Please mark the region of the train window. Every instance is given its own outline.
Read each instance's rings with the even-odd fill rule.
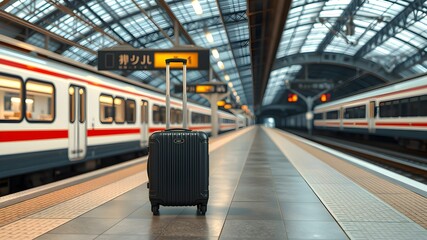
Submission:
[[[70,86],[69,89],[69,104],[70,102],[69,110],[70,112],[69,117],[70,117],[69,121],[70,123],[74,123],[75,121],[75,108],[76,110],[75,101],[75,91],[74,86]],[[28,112],[28,109],[27,110]]]
[[[21,101],[22,103],[22,80],[16,77],[0,75],[0,121],[6,121],[17,122],[22,120],[22,111],[23,113],[22,106]]]
[[[405,117],[409,116],[409,98],[404,98],[406,99],[401,99],[400,102],[400,111],[401,109],[400,115],[401,117]]]
[[[399,100],[394,100],[393,102],[392,100],[391,109],[392,109],[391,112],[391,117],[398,117],[400,114],[400,107]]]
[[[113,97],[108,95],[102,95],[99,97],[100,107],[100,119],[101,123],[112,123],[113,121]]]
[[[231,124],[231,123],[235,123],[235,120],[230,119],[220,118],[220,123]]]
[[[182,110],[178,109],[176,111],[177,118],[177,122],[178,124],[182,124],[183,119]]]
[[[420,106],[424,106],[419,109],[419,116],[427,116],[427,106],[426,108],[427,100],[427,95],[422,95],[424,96],[420,96],[420,100],[419,102]]]
[[[316,120],[320,120],[323,119],[323,114],[321,113],[317,113],[314,115],[314,119]]]
[[[326,113],[326,119],[338,119],[338,110],[334,110],[336,111],[330,111]]]
[[[135,123],[136,121],[136,104],[135,100],[127,99],[126,102],[126,122],[129,123]]]
[[[25,83],[26,95],[26,101],[25,99],[26,107],[26,117],[28,121],[35,122],[52,122],[54,118],[54,100],[55,92],[53,84],[45,82],[33,80],[29,80]]]
[[[176,109],[172,108],[170,110],[170,123],[173,124],[178,123],[176,122],[177,118],[176,120],[177,116],[176,113]]]
[[[419,104],[419,97],[412,97],[410,98],[409,99],[409,111],[408,116],[419,116],[419,106],[418,108]]]
[[[153,119],[153,123],[157,124],[161,123],[160,116],[160,107],[157,105],[153,105],[152,109]]]
[[[116,123],[124,123],[125,119],[125,102],[124,98],[119,97],[115,97],[114,100],[114,119]]]
[[[355,119],[366,118],[366,106],[364,105],[360,105],[362,106],[359,106],[348,108],[345,109],[344,116],[345,119]]]
[[[382,118],[386,118],[391,117],[391,110],[392,112],[391,105],[391,101],[386,101],[388,102],[380,102],[379,107],[380,105],[380,117]]]
[[[86,105],[86,94],[84,89],[82,88],[79,89],[79,94],[80,114],[79,119],[80,123],[84,123],[86,120],[86,111],[85,107]]]
[[[160,109],[160,122],[163,124],[167,123],[166,122],[166,108],[165,106],[161,106]]]
[[[191,115],[191,122],[196,124],[199,123],[210,123],[211,121],[211,116],[208,115],[195,112],[192,112]]]

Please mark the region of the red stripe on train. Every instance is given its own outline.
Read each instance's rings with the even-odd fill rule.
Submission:
[[[407,122],[409,123],[393,122],[378,122],[377,121],[376,126],[393,126],[410,127],[427,127],[427,123],[415,123]]]
[[[104,88],[121,92],[136,95],[141,97],[154,99],[158,101],[162,101],[164,102],[166,100],[159,98],[155,97],[133,92],[134,91],[129,91],[105,85],[79,78],[71,76],[64,74],[58,73],[40,68],[33,66],[19,63],[3,59],[0,59],[0,64],[27,70],[52,76],[56,77],[70,80],[74,80],[82,82],[96,86]],[[172,102],[170,103],[173,105],[177,105],[176,103]]]
[[[138,134],[140,133],[140,129],[138,128],[131,128],[127,129],[89,129],[87,132],[87,133],[89,137],[96,136],[115,135],[128,134]]]
[[[0,142],[26,141],[37,140],[44,140],[59,139],[68,138],[68,130],[23,130],[21,131],[0,131]],[[132,134],[140,134],[140,128],[128,128],[126,129],[88,129],[87,132],[88,137],[103,136],[115,135]],[[191,130],[210,129],[210,126],[195,126],[190,128]],[[159,127],[157,128],[150,128],[149,131],[151,133],[157,131],[161,131],[166,129]]]
[[[1,131],[0,134],[0,142],[25,141],[32,140],[40,140],[53,139],[68,138],[68,130],[27,130],[25,131]]]
[[[369,124],[366,122],[343,122],[343,125],[347,125],[345,126],[351,125],[362,126],[366,126]]]

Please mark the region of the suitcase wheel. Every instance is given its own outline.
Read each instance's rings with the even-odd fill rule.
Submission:
[[[197,206],[197,210],[198,214],[202,215],[206,215],[205,214],[207,210],[207,205],[203,204],[198,204]]]
[[[159,215],[159,205],[153,205],[151,206],[151,210],[154,216],[155,214],[156,216]]]

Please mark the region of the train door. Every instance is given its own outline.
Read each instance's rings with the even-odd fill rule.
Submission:
[[[340,130],[342,131],[344,127],[343,121],[344,119],[344,109],[342,106],[339,111],[338,118],[339,118],[339,122]]]
[[[148,136],[149,132],[148,123],[148,117],[149,111],[148,102],[145,100],[141,100],[141,132],[141,147],[147,146],[148,144]]]
[[[87,132],[86,121],[87,121],[86,110],[87,103],[86,102],[86,92],[85,88],[79,86],[71,85],[68,90],[69,100],[69,128],[68,132],[69,140],[68,156],[71,161],[84,159],[86,155]]]
[[[370,101],[369,106],[368,117],[368,121],[369,133],[375,133],[375,116],[376,118],[375,109],[375,101]]]

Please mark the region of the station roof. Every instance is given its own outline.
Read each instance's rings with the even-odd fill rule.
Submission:
[[[298,0],[290,1],[272,0],[268,1],[256,0],[198,0],[203,13],[198,15],[190,0],[45,0],[2,0],[0,4],[0,34],[15,38],[91,65],[97,65],[97,50],[118,45],[128,44],[137,48],[171,48],[178,44],[195,45],[217,51],[218,55],[211,54],[210,58],[214,79],[228,83],[232,90],[231,101],[258,107],[284,103],[289,86],[284,83],[312,80],[324,80],[334,83],[334,98],[372,86],[427,71],[427,0]],[[164,71],[119,71],[121,75],[164,89]],[[206,71],[190,71],[187,79],[191,83],[207,82],[210,74]],[[192,99],[207,105],[206,100],[197,95],[190,95]],[[172,81],[180,84],[180,74],[174,72]],[[177,37],[173,27],[181,29]]]

